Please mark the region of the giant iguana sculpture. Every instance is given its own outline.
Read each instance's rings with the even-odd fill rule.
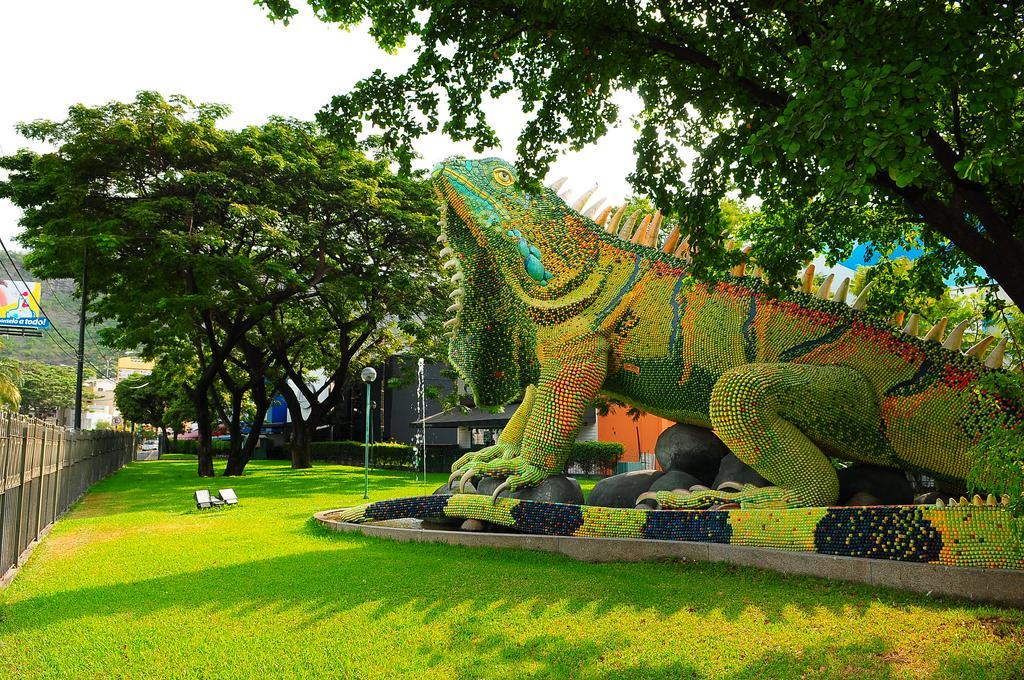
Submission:
[[[970,446],[989,423],[976,407],[978,377],[1003,366],[1004,340],[982,361],[989,337],[965,353],[958,351],[966,325],[958,325],[943,343],[944,322],[919,339],[864,311],[864,295],[848,307],[846,281],[830,300],[830,277],[816,294],[800,291],[771,295],[759,278],[738,276],[710,283],[693,281],[687,277],[686,244],[676,231],[657,249],[658,219],[646,219],[637,228],[606,208],[595,220],[582,213],[589,194],[570,207],[552,188],[533,194],[519,188],[514,168],[498,159],[450,160],[434,168],[433,183],[444,204],[442,255],[453,279],[450,358],[481,406],[502,405],[525,391],[525,398],[494,446],[461,458],[453,468],[452,481],[484,476],[508,477],[493,495],[537,483],[562,471],[585,410],[600,393],[670,420],[712,428],[736,455],[775,485],[761,488],[660,492],[654,497],[661,509],[698,509],[734,503],[746,508],[830,506],[837,501],[838,478],[827,456],[924,472],[934,477],[964,480],[971,467]],[[1004,407],[1020,413],[1017,403]]]
[[[837,500],[837,476],[825,455],[927,472],[933,476],[963,480],[971,467],[971,445],[990,428],[1019,425],[1021,408],[981,385],[1002,366],[1005,342],[999,342],[982,363],[990,337],[963,354],[958,351],[965,325],[957,326],[942,344],[942,322],[920,340],[863,311],[864,294],[849,308],[845,282],[830,301],[830,279],[812,296],[808,272],[799,291],[772,295],[758,278],[735,276],[710,284],[687,278],[687,243],[676,230],[658,250],[658,219],[623,220],[623,211],[584,211],[587,194],[570,207],[551,189],[535,195],[518,188],[515,170],[500,160],[455,160],[437,166],[432,180],[444,204],[442,255],[455,283],[450,358],[481,405],[503,405],[525,391],[525,397],[495,445],[457,460],[450,483],[483,475],[508,477],[491,498],[465,493],[377,501],[327,514],[331,520],[365,522],[404,518],[474,518],[529,533],[699,541],[861,557],[995,568],[1023,568],[1024,553],[1009,515],[993,495],[965,497],[944,506],[827,507]],[[675,421],[713,427],[728,447],[776,486],[656,493],[659,509],[625,509],[570,505],[499,497],[502,488],[519,489],[562,471],[585,409],[600,392]],[[906,330],[916,332],[917,320],[912,317]]]

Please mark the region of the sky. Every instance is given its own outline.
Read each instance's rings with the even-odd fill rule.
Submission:
[[[309,119],[336,94],[344,92],[377,67],[396,74],[412,62],[411,50],[391,56],[378,49],[364,29],[346,31],[318,21],[306,10],[287,26],[271,22],[250,0],[96,0],[88,3],[73,0],[16,2],[4,1],[0,32],[0,151],[7,155],[29,144],[13,129],[17,122],[38,119],[61,119],[72,104],[98,105],[111,100],[131,100],[138,90],[156,90],[166,95],[183,94],[195,101],[229,104],[233,113],[223,124],[232,128],[261,123],[273,114]],[[631,192],[625,178],[634,167],[634,131],[627,118],[640,110],[637,97],[625,94],[618,98],[625,122],[597,143],[579,152],[565,153],[554,165],[548,180],[568,175],[574,195],[597,184],[610,203],[619,202]],[[503,102],[487,110],[503,147],[486,153],[514,160],[517,137],[525,118],[518,108]],[[416,146],[425,168],[453,154],[476,155],[468,144],[457,144],[439,134],[424,139]],[[20,209],[0,199],[0,237],[7,243],[19,232]]]

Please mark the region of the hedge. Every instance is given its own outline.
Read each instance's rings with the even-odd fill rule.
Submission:
[[[622,444],[615,442],[576,442],[567,462],[567,467],[577,465],[587,474],[608,474],[624,451]],[[418,454],[413,446],[393,441],[370,443],[370,462],[373,467],[404,469],[413,469]],[[364,461],[364,443],[355,441],[319,441],[311,443],[311,458],[349,465],[362,466]],[[447,471],[453,461],[468,451],[454,447],[441,447],[429,446],[428,451],[428,467],[433,471]],[[167,452],[196,455],[198,441],[180,439],[175,441],[169,439]],[[230,447],[230,442],[223,440],[212,440],[214,455],[226,455]]]
[[[198,440],[194,439],[179,439],[176,441],[172,439],[168,439],[167,444],[167,453],[177,453],[182,454],[197,455],[198,444]],[[214,455],[227,455],[230,449],[230,442],[227,440],[212,440],[212,448]]]
[[[621,443],[613,442],[589,441],[585,442],[576,442],[567,462],[567,468],[577,464],[587,474],[610,474],[614,465],[623,454],[624,448]]]
[[[311,457],[316,460],[323,460],[343,464],[360,466],[364,464],[364,443],[353,441],[319,441],[311,443]],[[377,442],[370,444],[370,465],[376,467],[406,469],[412,469],[416,459],[416,452],[413,446],[396,442]]]

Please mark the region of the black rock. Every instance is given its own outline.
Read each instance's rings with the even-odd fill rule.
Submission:
[[[913,487],[903,472],[896,469],[879,466],[858,464],[838,471],[839,485],[839,505],[845,505],[858,494],[866,494],[876,498],[879,505],[901,505],[912,504],[914,497]]]
[[[724,457],[730,454],[729,450],[710,429],[683,424],[676,424],[663,432],[658,438],[655,449],[655,455],[661,467],[665,470],[678,470],[686,472],[695,477],[703,484],[710,485],[714,480]]]
[[[841,505],[850,507],[859,506],[871,506],[884,505],[881,500],[869,492],[863,491],[859,491],[852,496],[841,503]]]
[[[713,481],[711,488],[718,490],[723,483],[730,482],[741,485],[746,484],[751,484],[757,487],[772,486],[770,482],[730,452],[722,460],[718,472]]]
[[[450,487],[446,484],[439,487],[431,494],[433,495],[454,495],[459,493],[459,481],[455,480]],[[465,486],[465,493],[470,494],[475,494],[477,491],[472,482],[468,482]]]
[[[580,484],[576,479],[562,475],[556,475],[547,478],[537,485],[517,490],[512,494],[513,498],[554,503],[560,503],[582,505],[584,501],[584,496]]]
[[[673,491],[677,489],[690,489],[691,486],[704,483],[694,476],[686,472],[679,470],[670,470],[652,484],[647,490],[651,492],[664,491]]]
[[[603,479],[596,484],[589,494],[587,504],[593,506],[623,508],[634,508],[638,496],[648,490],[654,482],[661,478],[665,473],[658,470],[641,470],[616,475]]]
[[[507,479],[504,477],[481,477],[476,486],[476,492],[480,495],[492,496],[495,489]],[[511,495],[509,491],[505,490],[499,495],[502,497],[507,497]]]

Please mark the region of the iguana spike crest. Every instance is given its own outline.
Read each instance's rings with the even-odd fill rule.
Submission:
[[[802,275],[801,288],[800,288],[803,293],[810,294],[812,290],[814,278],[815,266],[812,262],[807,267]]]
[[[648,213],[642,220],[640,224],[636,229],[630,240],[632,243],[641,244],[646,236],[648,227],[652,220],[652,216]]]
[[[621,205],[615,212],[606,230],[607,233],[613,234],[617,233],[618,228],[626,209],[626,205]]]
[[[618,234],[618,237],[624,240],[629,240],[632,233],[634,225],[639,215],[639,212],[633,212],[626,220]]]
[[[944,348],[952,350],[959,350],[962,344],[965,331],[969,326],[972,320],[969,319],[962,321],[951,331],[949,335],[943,343]]]
[[[996,340],[996,336],[988,335],[982,339],[964,353],[968,356],[976,357],[980,359],[990,344]]]
[[[1007,338],[1003,336],[989,355],[985,362],[985,366],[989,368],[1002,368],[1003,365],[1005,349],[1007,345]]]
[[[672,254],[677,245],[681,234],[680,229],[680,225],[676,224],[663,246],[662,250],[666,253]]]
[[[834,279],[834,273],[829,273],[819,288],[815,296],[820,299],[828,299],[832,283]]]
[[[922,340],[941,343],[944,335],[945,329],[948,323],[948,317],[942,317],[937,323],[932,326]]]
[[[906,324],[903,329],[906,334],[917,337],[919,330],[921,317],[919,313],[916,312],[911,314]]]
[[[596,185],[583,193],[572,206],[573,210],[579,213],[582,213],[585,205],[590,198],[596,191],[598,187]]]
[[[869,295],[874,282],[870,281],[865,285],[851,306],[856,310],[864,310],[866,307]]]
[[[834,295],[833,300],[837,302],[841,302],[845,304],[847,300],[848,291],[850,283],[850,278],[846,277],[839,285]]]

